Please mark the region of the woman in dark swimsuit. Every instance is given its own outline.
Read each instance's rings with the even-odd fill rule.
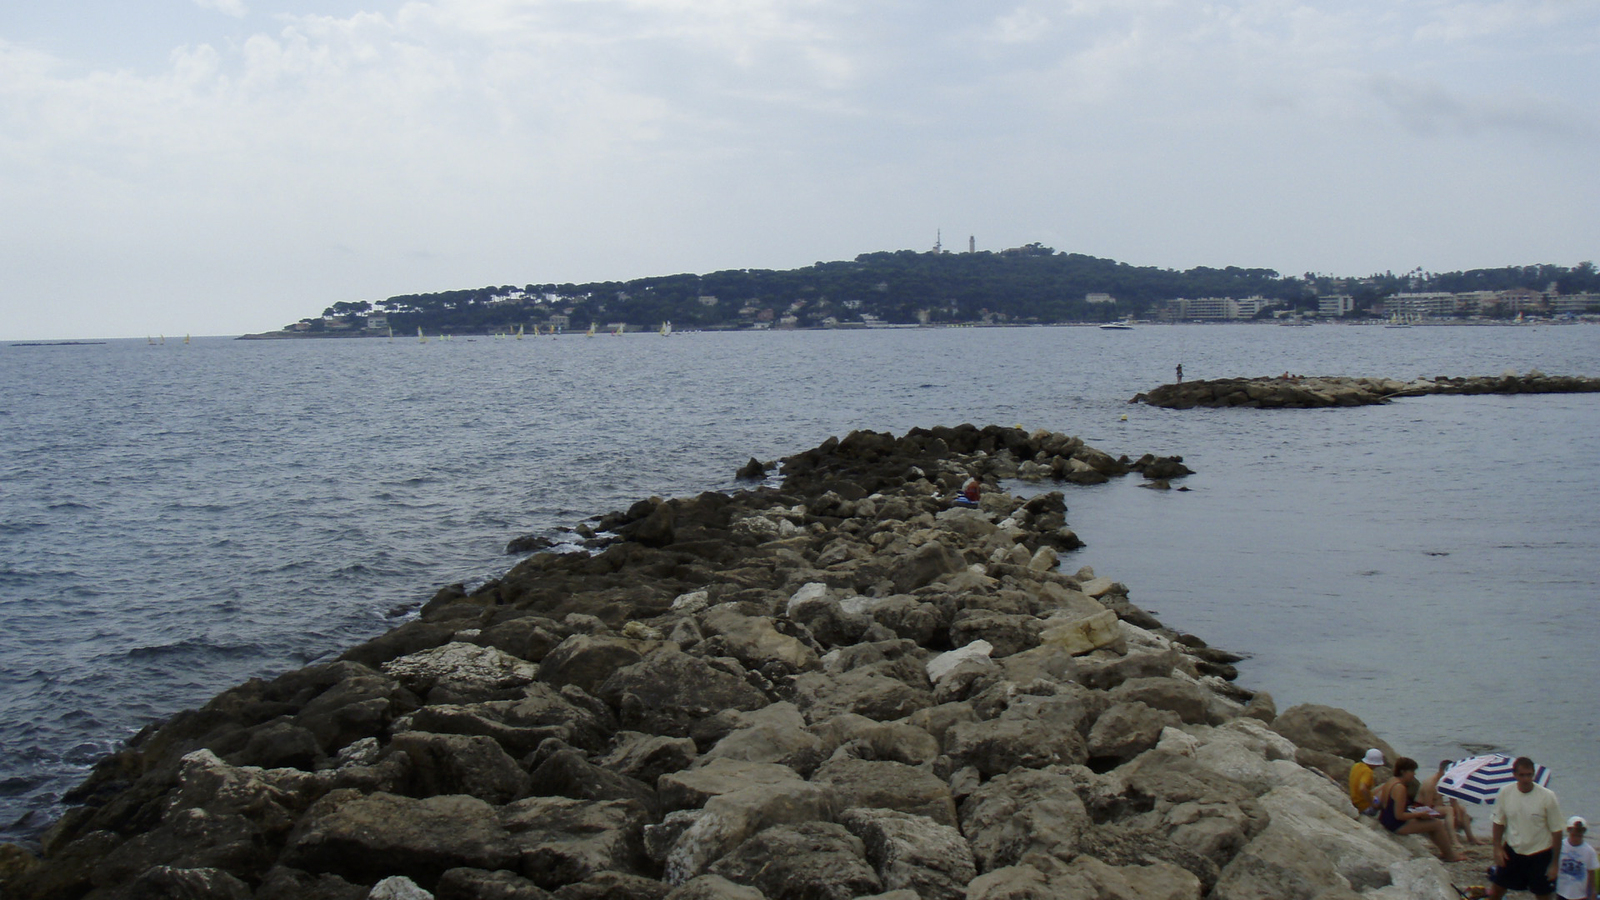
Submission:
[[[1416,782],[1417,762],[1402,756],[1395,762],[1394,777],[1383,789],[1383,802],[1377,819],[1388,831],[1398,834],[1426,834],[1437,845],[1443,862],[1456,862],[1466,858],[1457,855],[1453,846],[1453,836],[1447,823],[1433,812],[1423,809],[1413,811],[1408,808],[1410,786]]]

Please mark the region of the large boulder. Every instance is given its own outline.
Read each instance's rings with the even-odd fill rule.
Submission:
[[[407,794],[418,797],[457,794],[471,795],[498,807],[522,795],[528,789],[528,776],[492,737],[420,732],[403,732],[394,736],[390,744],[390,752],[404,752],[410,761]]]
[[[701,812],[673,843],[665,861],[665,879],[671,884],[681,884],[705,872],[710,866],[760,831],[776,825],[829,821],[836,811],[836,800],[826,787],[805,782],[779,782],[716,795],[707,800]]]
[[[807,729],[805,720],[793,703],[774,703],[755,711],[735,713],[731,717],[736,727],[699,758],[701,764],[721,759],[732,759],[752,762],[776,763],[809,773],[822,759],[822,741]]]
[[[1032,861],[1038,856],[1042,862],[1069,860],[1078,853],[1081,836],[1093,824],[1070,776],[1054,772],[1023,770],[990,779],[965,800],[961,809],[961,830],[969,841],[978,869],[985,871]]]
[[[582,800],[631,800],[655,814],[660,804],[654,791],[644,783],[589,762],[580,752],[569,748],[549,753],[527,778],[529,792],[538,796],[553,797],[565,797]]]
[[[839,824],[813,821],[769,828],[753,836],[713,865],[711,871],[734,882],[755,887],[769,900],[844,900],[879,893],[883,884],[866,860],[864,843]]]
[[[657,789],[664,808],[668,810],[701,808],[713,797],[763,785],[784,785],[804,783],[804,779],[792,768],[779,764],[747,761],[728,758],[714,758],[697,767],[661,776],[657,782]]]
[[[812,671],[801,675],[794,680],[795,701],[810,723],[821,722],[843,713],[854,713],[879,721],[890,721],[902,718],[933,703],[932,691],[924,687],[917,687],[882,671],[876,665],[854,669],[834,676]]]
[[[548,891],[581,881],[601,872],[612,871],[627,874],[649,874],[652,867],[643,850],[643,827],[650,817],[643,807],[630,800],[590,801],[559,797],[539,797],[520,800],[501,808],[498,815],[499,823],[505,830],[514,863],[489,867],[515,870]]]
[[[493,808],[478,797],[447,795],[417,799],[380,793],[363,796],[352,790],[335,790],[311,806],[290,836],[282,863],[312,873],[329,872],[351,881],[370,883],[388,875],[403,874],[430,889],[446,870],[462,866],[493,869],[507,867],[516,858]]]
[[[956,807],[948,783],[924,769],[890,761],[842,758],[830,761],[816,771],[811,780],[833,789],[840,809],[865,808],[894,810],[928,818],[939,824],[950,826],[956,825]]]
[[[618,710],[619,723],[625,728],[678,737],[687,736],[694,722],[725,710],[756,710],[768,704],[769,698],[744,677],[728,668],[738,669],[737,664],[715,665],[701,658],[668,646],[608,675],[598,689],[598,696]]]
[[[558,687],[570,684],[575,685],[591,695],[596,695],[605,681],[617,670],[630,666],[642,659],[646,650],[653,649],[648,642],[606,635],[573,634],[548,652],[538,668],[538,680]]]
[[[1316,704],[1300,704],[1280,713],[1272,723],[1273,729],[1300,747],[1329,753],[1349,759],[1360,759],[1370,748],[1378,748],[1390,760],[1396,758],[1393,748],[1381,739],[1359,718],[1345,710]]]
[[[797,672],[818,668],[818,658],[815,651],[795,637],[779,632],[771,618],[745,615],[735,605],[726,604],[707,609],[700,619],[703,630],[710,636],[713,652],[733,657],[751,669],[766,670],[770,665],[787,672]]]
[[[1164,728],[1181,724],[1183,719],[1175,712],[1163,709],[1153,709],[1139,700],[1116,702],[1097,718],[1088,736],[1087,751],[1091,758],[1131,759],[1156,745]]]
[[[881,880],[886,891],[910,890],[923,900],[962,900],[966,895],[966,887],[976,875],[976,865],[969,845],[958,829],[923,816],[887,809],[858,808],[845,810],[839,817],[839,822],[863,842],[866,856]]]
[[[1080,730],[1089,713],[1075,697],[1020,697],[997,717],[988,720],[955,722],[944,734],[944,750],[956,763],[975,766],[987,778],[1020,768],[1041,768],[1053,765],[1081,764],[1087,761],[1088,753],[1085,738]]]
[[[500,699],[510,691],[532,682],[539,671],[538,666],[494,648],[463,642],[451,642],[442,646],[420,651],[382,664],[382,670],[419,696],[427,696],[430,702],[458,703]]]

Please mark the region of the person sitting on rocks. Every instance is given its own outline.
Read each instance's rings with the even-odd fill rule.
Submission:
[[[955,505],[967,507],[979,507],[981,492],[981,484],[976,476],[970,476],[961,489],[958,495],[953,501]]]
[[[1479,844],[1471,830],[1471,819],[1466,810],[1458,800],[1444,796],[1438,790],[1438,784],[1451,764],[1452,760],[1442,760],[1439,764],[1437,771],[1422,783],[1418,796],[1418,802],[1431,807],[1443,813],[1453,832],[1459,831],[1468,845],[1475,845]]]
[[[1383,788],[1382,805],[1378,817],[1380,822],[1388,831],[1398,834],[1425,834],[1437,845],[1443,862],[1458,862],[1467,858],[1454,852],[1452,829],[1440,814],[1426,806],[1411,807],[1409,787],[1416,782],[1417,761],[1401,756],[1395,763],[1394,778]]]
[[[1361,815],[1377,815],[1377,805],[1374,801],[1375,793],[1374,768],[1386,765],[1383,753],[1377,747],[1368,750],[1363,759],[1352,766],[1349,775],[1348,786],[1351,802]]]

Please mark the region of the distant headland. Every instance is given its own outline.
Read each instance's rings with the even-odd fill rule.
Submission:
[[[1063,252],[1035,243],[1000,251],[881,251],[789,270],[741,269],[578,284],[533,283],[393,296],[383,300],[338,301],[317,315],[245,339],[467,335],[616,334],[641,331],[907,327],[970,325],[1096,324],[1133,319],[1156,322],[1277,320],[1291,322],[1382,320],[1394,325],[1600,319],[1600,273],[1594,264],[1515,266],[1446,273],[1406,272],[1347,277],[1317,274],[1283,275],[1269,268],[1199,267],[1179,271]]]

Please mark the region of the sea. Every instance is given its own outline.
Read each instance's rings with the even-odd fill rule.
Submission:
[[[563,539],[572,526],[641,498],[738,489],[733,472],[751,456],[770,462],[853,430],[986,423],[1065,431],[1111,453],[1180,455],[1194,472],[1176,491],[1143,490],[1137,475],[1098,486],[1065,486],[1070,522],[1087,544],[1061,563],[1115,578],[1167,625],[1243,655],[1239,683],[1271,694],[1279,709],[1312,702],[1350,709],[1400,752],[1424,763],[1499,749],[1548,764],[1566,812],[1600,816],[1600,720],[1593,679],[1600,619],[1600,394],[1407,398],[1384,406],[1322,410],[1160,410],[1128,400],[1172,378],[1179,362],[1188,378],[1305,374],[1397,377],[1526,373],[1600,375],[1600,326],[1409,327],[1245,324],[875,330],[501,338],[240,341],[222,338],[0,348],[0,841],[29,841],[61,811],[60,798],[100,758],[142,728],[251,677],[269,677],[329,656],[397,625],[444,584],[489,580],[516,563],[505,543],[530,532]]]

